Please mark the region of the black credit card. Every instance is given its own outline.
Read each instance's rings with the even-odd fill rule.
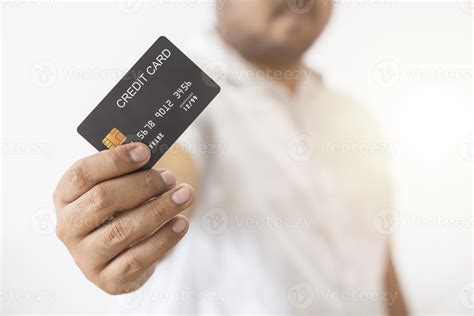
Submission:
[[[163,36],[158,39],[107,95],[76,130],[99,151],[115,148],[120,145],[135,142],[141,142],[147,145],[151,149],[152,157],[148,163],[143,169],[150,169],[166,152],[218,94],[220,90],[219,86],[170,41]]]

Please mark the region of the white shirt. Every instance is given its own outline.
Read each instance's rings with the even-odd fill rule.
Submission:
[[[180,139],[180,144],[190,152],[200,173],[200,192],[191,216],[189,232],[173,251],[160,263],[151,279],[125,305],[136,311],[169,313],[214,314],[243,313],[366,314],[383,315],[386,303],[383,282],[387,245],[386,237],[374,225],[374,220],[379,212],[392,205],[390,189],[383,153],[373,149],[383,146],[373,120],[365,109],[350,99],[327,87],[317,75],[306,71],[295,96],[291,95],[275,81],[263,78],[237,54],[213,35],[206,39],[206,56],[194,55],[196,63],[211,73],[223,89],[219,95]]]

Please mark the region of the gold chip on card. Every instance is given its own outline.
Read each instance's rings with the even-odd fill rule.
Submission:
[[[108,149],[112,149],[118,146],[123,144],[126,140],[126,136],[122,133],[116,128],[113,128],[102,141],[102,142]]]

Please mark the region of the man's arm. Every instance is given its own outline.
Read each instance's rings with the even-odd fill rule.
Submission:
[[[392,257],[390,249],[389,249],[387,257],[387,261],[385,279],[385,288],[388,294],[387,307],[390,316],[404,316],[408,315],[407,307],[406,307],[404,298],[398,280],[397,274],[394,266]]]

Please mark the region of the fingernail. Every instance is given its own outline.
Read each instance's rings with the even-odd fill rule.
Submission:
[[[172,172],[165,170],[165,171],[161,173],[161,177],[164,183],[169,187],[171,187],[175,185],[176,181],[176,179]]]
[[[137,145],[132,149],[131,149],[129,153],[130,157],[134,162],[139,163],[143,162],[147,160],[148,160],[149,155],[149,151],[148,147],[141,145]]]
[[[184,186],[180,188],[180,189],[173,193],[172,197],[172,201],[177,204],[179,205],[184,204],[190,199],[191,195],[191,191],[189,187],[185,186]]]
[[[184,218],[178,217],[174,222],[172,225],[172,230],[176,233],[178,234],[182,232],[186,229],[187,225],[187,221]]]

